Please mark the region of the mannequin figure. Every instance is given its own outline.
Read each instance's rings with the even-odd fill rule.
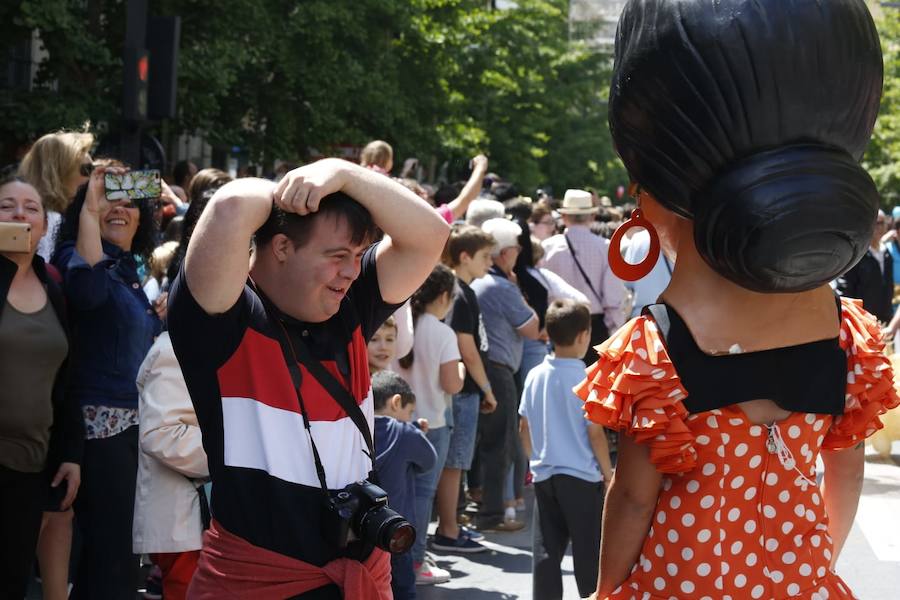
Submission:
[[[881,427],[878,416],[899,403],[876,320],[856,301],[837,298],[827,283],[851,268],[866,252],[878,209],[878,191],[859,163],[874,126],[881,94],[883,70],[878,35],[864,0],[629,0],[620,18],[609,104],[610,129],[617,149],[631,176],[638,209],[611,240],[610,263],[618,277],[636,278],[653,265],[660,250],[676,260],[671,282],[659,300],[597,347],[599,358],[577,390],[590,420],[621,432],[618,463],[605,506],[597,599],[649,598],[851,599],[853,594],[833,569],[853,522],[862,485],[865,438]],[[626,228],[647,227],[652,239],[647,263],[631,266],[621,258],[620,242]],[[826,466],[823,485],[816,484],[815,464],[820,453]]]

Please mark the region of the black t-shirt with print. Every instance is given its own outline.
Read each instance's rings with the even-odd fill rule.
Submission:
[[[489,343],[481,313],[476,295],[469,285],[457,277],[457,285],[455,290],[452,311],[445,320],[456,333],[465,333],[473,336],[476,347],[479,351],[483,363],[487,362]],[[467,372],[461,394],[481,393],[480,387]]]

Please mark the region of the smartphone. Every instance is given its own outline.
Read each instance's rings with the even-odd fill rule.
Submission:
[[[105,182],[106,196],[109,201],[149,199],[160,198],[162,191],[160,170],[136,170],[121,174],[105,173]]]
[[[5,252],[31,252],[31,225],[24,223],[0,222],[0,251]]]

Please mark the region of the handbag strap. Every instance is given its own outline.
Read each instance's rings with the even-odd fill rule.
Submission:
[[[575,264],[589,289],[601,304],[603,303],[601,296],[593,286],[591,282],[577,257],[574,247],[567,233],[564,233],[564,239],[565,239]]]

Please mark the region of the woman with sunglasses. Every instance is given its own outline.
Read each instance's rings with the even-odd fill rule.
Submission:
[[[95,140],[91,133],[62,131],[47,134],[38,139],[24,157],[17,173],[36,187],[47,209],[48,228],[38,247],[38,254],[48,261],[54,249],[61,216],[71,203],[79,187],[88,181],[93,168],[90,152]]]
[[[142,290],[135,257],[148,258],[156,240],[152,201],[106,200],[104,173],[122,173],[126,170],[115,167],[97,167],[86,185],[79,189],[62,222],[58,246],[53,261],[63,274],[66,297],[73,327],[72,372],[68,392],[80,405],[86,429],[81,494],[75,506],[77,521],[84,543],[72,597],[99,600],[133,597],[139,558],[132,553],[132,523],[138,455],[138,393],[135,382],[139,366],[161,328],[161,322]]]

